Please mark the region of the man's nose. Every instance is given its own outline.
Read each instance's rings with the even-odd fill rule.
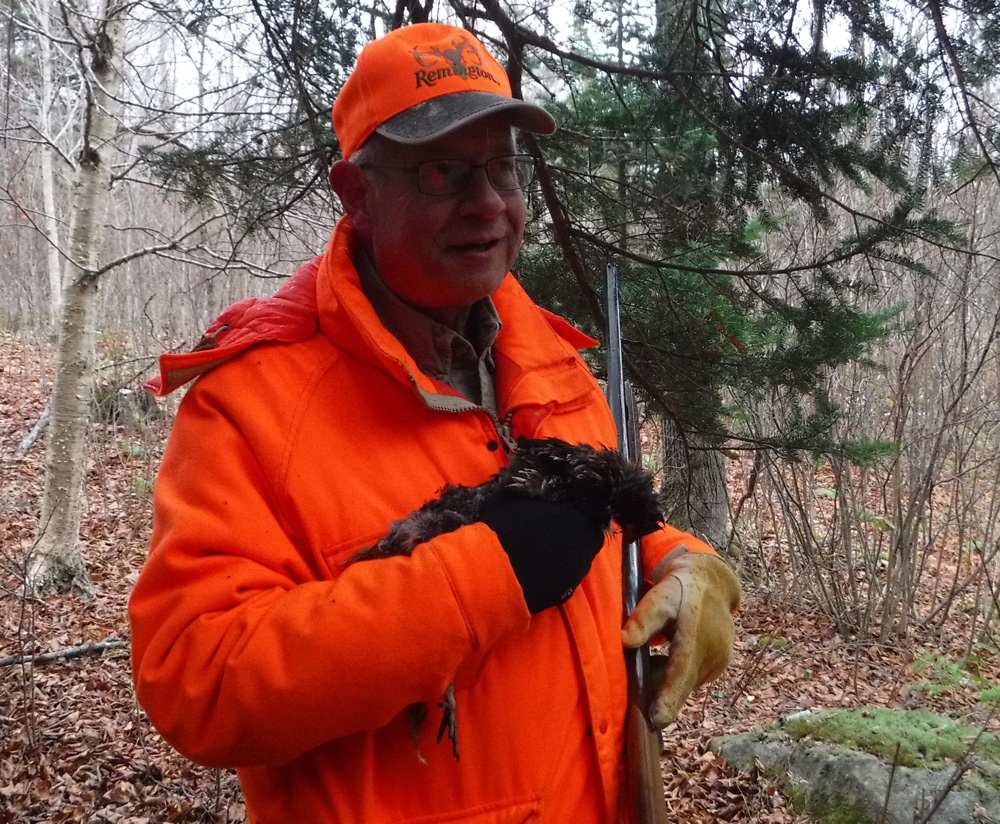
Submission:
[[[504,210],[506,203],[501,193],[496,190],[490,182],[486,173],[485,167],[472,168],[472,177],[462,196],[460,213],[470,215],[478,215],[489,218],[497,216]]]

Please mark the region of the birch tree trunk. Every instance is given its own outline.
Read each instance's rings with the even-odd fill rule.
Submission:
[[[50,145],[43,145],[41,153],[41,184],[44,213],[44,230],[48,241],[47,262],[50,300],[49,307],[50,328],[53,335],[58,328],[63,295],[62,262],[55,195],[56,183],[53,159],[56,150]],[[55,96],[52,71],[51,14],[50,0],[40,0],[38,4],[39,24],[39,59],[42,88],[40,98],[40,123],[43,139],[54,140],[52,128],[52,109]]]
[[[50,404],[51,416],[46,459],[46,477],[38,537],[25,565],[27,589],[40,594],[73,591],[88,597],[94,591],[82,558],[79,536],[85,477],[86,445],[94,358],[96,297],[99,277],[95,270],[103,233],[103,222],[110,191],[111,166],[125,38],[126,6],[114,0],[101,0],[101,9],[97,17],[92,38],[84,46],[86,100],[80,158],[74,177],[70,222],[69,264],[60,315],[55,379]]]

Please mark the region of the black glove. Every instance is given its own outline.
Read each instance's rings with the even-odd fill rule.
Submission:
[[[521,498],[501,491],[488,499],[483,506],[480,520],[496,533],[520,584],[529,610],[533,614],[566,601],[589,571],[593,559],[604,544],[604,530],[577,505],[567,502],[553,502]]]

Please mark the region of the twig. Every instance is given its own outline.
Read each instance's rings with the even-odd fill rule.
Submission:
[[[90,643],[67,648],[34,655],[26,655],[18,654],[0,658],[0,667],[4,667],[29,663],[33,664],[44,663],[62,659],[68,659],[101,653],[102,651],[128,648],[128,642],[111,636],[103,641]]]
[[[14,456],[18,458],[24,457],[36,442],[49,421],[50,413],[49,406],[46,406],[37,422],[31,431],[22,441],[15,451]]]
[[[729,543],[730,547],[736,535],[735,526],[744,506],[748,500],[752,498],[756,490],[761,468],[763,467],[764,456],[762,450],[754,450],[753,463],[747,479],[745,490],[733,509],[733,513],[731,517],[733,528]]]
[[[901,747],[901,743],[897,743],[890,771],[889,779],[882,810],[878,820],[880,824],[886,824],[893,784],[895,778],[897,767],[899,764],[899,758]]]

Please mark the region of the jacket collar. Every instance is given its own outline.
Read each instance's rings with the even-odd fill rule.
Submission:
[[[354,355],[375,365],[404,382],[411,383],[423,396],[457,394],[445,385],[423,374],[398,340],[385,329],[363,291],[360,278],[352,259],[354,228],[349,218],[343,217],[333,231],[326,254],[321,261],[317,273],[317,299],[320,327],[324,335]],[[503,326],[494,344],[497,367],[497,393],[501,408],[515,401],[518,388],[530,374],[553,374],[575,359],[577,349],[595,346],[598,342],[555,315],[540,308],[533,302],[513,275],[509,273],[492,297]]]

